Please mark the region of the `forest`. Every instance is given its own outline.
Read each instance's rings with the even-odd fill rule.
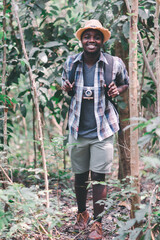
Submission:
[[[121,58],[126,65],[129,75],[129,89],[114,100],[119,114],[121,128],[114,138],[114,158],[111,175],[102,183],[107,185],[107,197],[105,201],[105,210],[103,214],[103,220],[104,240],[160,240],[160,234],[160,81],[160,47],[159,42],[160,0],[58,0],[0,0],[0,119],[0,240],[6,240],[47,239],[54,240],[58,239],[62,240],[87,239],[88,229],[77,234],[73,228],[75,217],[77,211],[72,171],[68,150],[68,131],[67,127],[70,98],[61,88],[61,78],[64,64],[68,56],[82,51],[81,42],[75,37],[75,33],[87,19],[97,19],[107,28],[111,31],[111,37],[103,46],[103,51]],[[92,212],[92,186],[95,182],[89,181],[88,186],[88,209]]]

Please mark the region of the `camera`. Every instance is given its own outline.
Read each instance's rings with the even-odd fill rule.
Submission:
[[[94,95],[94,87],[84,87],[83,90],[83,99],[89,99],[87,100],[93,99]]]

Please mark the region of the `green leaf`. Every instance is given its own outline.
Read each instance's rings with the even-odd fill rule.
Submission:
[[[149,11],[147,9],[141,10],[143,9],[139,9],[138,12],[140,17],[145,20],[149,18]]]
[[[142,230],[142,228],[135,228],[135,229],[131,231],[131,233],[129,237],[129,239],[136,240]]]
[[[145,234],[144,240],[151,240],[151,229],[147,229],[146,233]]]
[[[3,103],[4,101],[5,103],[6,95],[0,94],[0,99]]]
[[[52,86],[54,85],[50,86],[50,87],[52,90],[56,90],[56,86]]]
[[[63,95],[62,90],[57,90],[54,95],[50,100],[56,101],[54,102],[57,104],[63,99]]]
[[[38,54],[38,58],[44,63],[47,63],[48,62],[48,58],[45,52],[42,52]]]
[[[46,80],[42,78],[38,78],[38,80],[41,84],[42,83],[47,86],[51,86],[50,85],[49,81]]]
[[[24,67],[25,65],[29,66],[29,63],[26,59],[22,58],[24,59],[20,59],[22,60],[20,61],[22,66]]]
[[[37,47],[33,47],[29,53],[29,58],[33,57],[34,54],[38,51],[39,51],[41,50]]]
[[[160,136],[160,128],[157,128],[155,132],[158,136],[159,138]]]
[[[144,145],[150,142],[152,138],[152,134],[147,134],[149,135],[145,135],[139,138],[138,143],[138,144],[140,147],[144,147]]]
[[[42,106],[45,107],[47,103],[47,100],[45,96],[43,96],[45,95],[41,93],[40,95],[39,93],[39,99]]]
[[[66,36],[71,38],[72,35],[73,37],[74,32],[73,28],[69,27],[67,27],[66,30]]]
[[[53,102],[49,100],[50,101],[48,101],[46,106],[53,112],[54,112],[54,107]]]
[[[18,104],[16,103],[18,103],[16,99],[14,98],[11,99],[12,103]]]
[[[143,209],[137,210],[135,213],[135,217],[137,221],[137,222],[141,222],[144,218],[145,216],[148,212],[148,207],[147,206]]]
[[[127,221],[125,226],[125,230],[129,230],[132,226],[133,227],[136,221],[136,219],[131,219]]]
[[[123,33],[126,39],[127,38],[128,40],[129,36],[129,30],[130,26],[129,21],[128,21],[124,23],[123,26]]]
[[[142,161],[146,164],[144,165],[149,165],[151,167],[157,169],[155,168],[160,168],[160,160],[158,158],[151,156],[153,157],[148,157],[146,156],[142,158]]]
[[[22,97],[25,93],[30,91],[30,89],[27,89],[23,91],[18,95],[18,98]]]
[[[52,41],[47,43],[44,45],[45,48],[49,48],[53,47],[62,46],[63,44],[56,41]]]
[[[40,87],[39,90],[40,91],[44,94],[47,95],[47,88],[45,87]]]
[[[71,17],[71,13],[73,12],[69,9],[67,12],[67,13],[69,17],[70,19]]]
[[[11,101],[7,96],[6,101],[11,107],[12,103],[11,105]]]
[[[3,31],[1,31],[0,34],[0,39],[4,38],[3,37]]]
[[[51,9],[52,7],[53,9],[58,11],[59,9],[57,6],[53,5],[51,5]]]

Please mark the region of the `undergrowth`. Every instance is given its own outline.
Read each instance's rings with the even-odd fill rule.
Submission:
[[[6,189],[0,189],[0,236],[2,240],[21,239],[37,239],[37,236],[45,236],[45,239],[57,239],[53,237],[56,230],[64,224],[64,215],[60,210],[56,194],[52,195],[52,191],[50,189],[50,207],[47,209],[45,205],[45,191],[37,184],[43,182],[41,176],[42,172],[38,169],[34,171],[29,170],[28,172],[22,168],[19,174],[22,182],[24,177],[24,183],[17,183],[9,184]],[[114,240],[136,240],[139,235],[139,240],[150,240],[154,239],[156,240],[160,239],[160,190],[159,185],[160,179],[159,175],[160,163],[159,159],[151,157],[143,157],[144,167],[141,172],[142,185],[143,187],[140,194],[141,202],[139,210],[136,211],[134,220],[130,218],[131,199],[132,195],[136,193],[134,188],[131,187],[132,180],[130,177],[129,181],[125,179],[121,182],[117,180],[109,180],[105,183],[101,184],[107,184],[110,189],[107,196],[107,200],[105,202],[105,215],[113,211],[117,214],[114,215],[116,228]],[[50,186],[58,193],[58,188],[63,188],[61,195],[63,195],[75,197],[71,184],[71,177],[69,172],[58,171],[57,173],[51,174]],[[24,184],[28,174],[30,186],[26,187]],[[116,212],[118,205],[125,209],[125,211]],[[33,176],[34,174],[38,176],[34,180]],[[18,171],[15,169],[16,175]]]

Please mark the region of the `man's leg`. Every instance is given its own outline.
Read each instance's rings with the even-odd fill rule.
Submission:
[[[92,226],[91,231],[88,237],[88,240],[101,240],[103,235],[102,234],[102,225],[101,223],[102,217],[97,216],[102,213],[104,209],[104,204],[100,204],[96,202],[100,200],[105,200],[106,198],[106,185],[99,184],[97,183],[98,184],[93,184],[93,201],[94,215],[94,219],[95,221]],[[105,174],[97,173],[92,171],[91,174],[91,180],[94,181],[100,182],[101,181],[105,181]]]
[[[78,213],[81,213],[85,211],[86,209],[86,204],[87,192],[87,188],[88,182],[87,184],[89,173],[89,171],[86,172],[81,174],[75,174],[75,189],[76,197],[78,208]]]
[[[98,217],[98,215],[102,213],[104,210],[104,204],[100,203],[102,204],[96,203],[96,202],[100,200],[105,200],[106,198],[107,191],[106,186],[107,185],[97,184],[93,184],[93,203],[94,215],[94,219],[97,221],[101,222],[102,218],[103,217]],[[92,172],[91,173],[91,180],[94,181],[100,182],[101,181],[105,181],[105,174],[98,173]]]
[[[86,209],[87,190],[87,184],[88,186],[87,180],[88,182],[89,171],[86,172],[81,174],[75,174],[75,189],[76,197],[78,208],[77,220],[75,225],[74,228],[75,231],[78,232],[85,229],[86,228],[89,221],[89,215]]]

